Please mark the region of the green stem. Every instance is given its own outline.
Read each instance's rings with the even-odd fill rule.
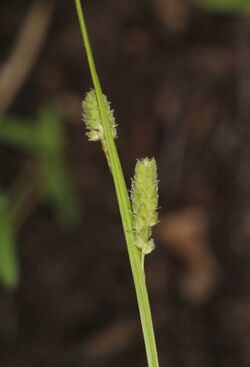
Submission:
[[[104,103],[102,91],[98,76],[96,70],[86,26],[82,8],[80,0],[75,0],[75,3],[80,25],[82,35],[91,74],[96,94],[99,109],[104,129],[104,133],[110,160],[110,164],[120,211],[131,267],[137,298],[143,333],[147,357],[149,367],[157,367],[159,366],[152,319],[145,279],[145,275],[141,265],[140,251],[135,245],[132,220],[132,212],[128,194],[120,162],[112,134]]]

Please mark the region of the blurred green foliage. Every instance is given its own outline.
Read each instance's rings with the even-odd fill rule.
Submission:
[[[17,215],[21,216],[22,205],[19,204],[27,199],[34,186],[37,185],[40,192],[40,197],[48,200],[59,222],[64,225],[74,225],[78,218],[78,207],[69,175],[64,162],[65,138],[63,125],[58,112],[55,107],[50,106],[41,109],[36,121],[23,121],[22,119],[9,117],[2,119],[0,126],[0,141],[1,143],[31,154],[35,159],[36,163],[33,174],[18,180],[12,185],[16,191],[14,194],[15,200],[12,202],[10,197],[8,202],[12,204],[7,206],[8,198],[1,193],[0,200],[0,280],[8,288],[17,286],[19,277],[18,272],[18,263],[14,245],[16,232],[14,225],[15,217]]]
[[[18,285],[19,279],[19,272],[17,255],[16,250],[15,237],[12,224],[9,217],[8,206],[8,201],[6,197],[0,192],[0,281],[8,288],[14,288]]]
[[[250,12],[250,0],[195,0],[196,3],[203,8],[208,11],[233,14],[237,13]]]
[[[37,127],[37,137],[38,141],[37,150],[37,155],[39,163],[38,168],[40,172],[41,178],[44,183],[45,194],[47,195],[58,219],[64,224],[74,224],[78,217],[77,203],[74,195],[70,178],[64,164],[64,145],[65,147],[64,131],[56,109],[50,107],[46,109],[42,109],[39,116],[39,123]]]

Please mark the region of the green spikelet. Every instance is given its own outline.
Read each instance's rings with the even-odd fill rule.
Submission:
[[[102,125],[100,113],[99,112],[97,100],[95,91],[92,88],[87,94],[82,104],[83,112],[83,119],[85,123],[87,130],[86,134],[90,141],[96,141],[100,140],[106,146],[104,135],[104,130]],[[107,115],[110,122],[112,133],[113,138],[117,137],[116,125],[115,120],[113,113],[113,110],[110,109],[110,104],[107,99],[105,95],[103,95],[104,102],[107,110]]]
[[[134,178],[132,181],[131,197],[133,214],[133,226],[135,234],[136,246],[141,249],[142,255],[142,267],[144,260],[144,256],[152,251],[155,247],[154,241],[151,237],[152,233],[152,227],[158,222],[158,214],[157,210],[158,202],[158,191],[157,170],[155,158],[152,159],[146,158],[137,161]]]
[[[95,90],[91,89],[87,94],[82,104],[83,112],[83,119],[85,123],[87,130],[86,134],[89,141],[96,141],[100,140],[102,144],[102,147],[106,157],[110,169],[111,171],[111,167],[107,145],[105,138],[104,131],[100,114],[97,100]],[[113,112],[110,108],[110,104],[107,99],[103,93],[103,98],[106,109],[107,115],[110,125],[113,138],[117,138],[117,133],[115,120]]]

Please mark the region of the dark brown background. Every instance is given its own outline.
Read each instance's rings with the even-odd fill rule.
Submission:
[[[250,83],[249,21],[246,16],[207,13],[183,0],[126,0],[86,1],[85,11],[97,66],[103,87],[115,110],[119,134],[117,144],[128,185],[132,176],[136,158],[155,156],[158,163],[160,183],[160,223],[155,229],[157,248],[146,260],[146,270],[159,350],[161,367],[247,367],[250,362],[249,337],[250,320],[249,275],[250,206],[250,153],[249,149]],[[57,1],[46,38],[35,64],[6,113],[27,118],[36,116],[39,106],[48,101],[56,102],[62,114],[67,138],[66,157],[80,207],[79,223],[72,231],[60,227],[46,202],[36,204],[18,234],[18,247],[22,273],[21,286],[13,293],[0,289],[0,363],[2,367],[146,366],[146,362],[131,274],[111,177],[99,145],[87,142],[81,120],[81,100],[91,84],[73,1]],[[0,26],[1,64],[8,59],[29,8],[31,1],[1,1]],[[24,167],[29,157],[12,148],[0,147],[1,188],[6,189],[15,177],[16,171]]]

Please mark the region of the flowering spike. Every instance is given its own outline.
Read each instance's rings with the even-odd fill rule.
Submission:
[[[103,127],[99,110],[95,90],[91,89],[87,94],[82,104],[83,112],[83,119],[85,123],[87,130],[86,134],[90,141],[96,141],[101,140],[102,144],[106,146]],[[110,124],[113,138],[117,138],[117,135],[115,119],[113,114],[113,110],[110,109],[110,104],[107,99],[108,98],[103,94],[104,103],[106,108],[107,114]]]
[[[135,234],[136,246],[142,250],[142,266],[143,264],[144,255],[148,254],[156,247],[152,238],[151,240],[152,228],[157,222],[158,218],[157,208],[158,204],[158,191],[157,170],[155,158],[150,159],[146,158],[137,161],[134,178],[132,181],[131,197],[133,214],[133,226]]]

